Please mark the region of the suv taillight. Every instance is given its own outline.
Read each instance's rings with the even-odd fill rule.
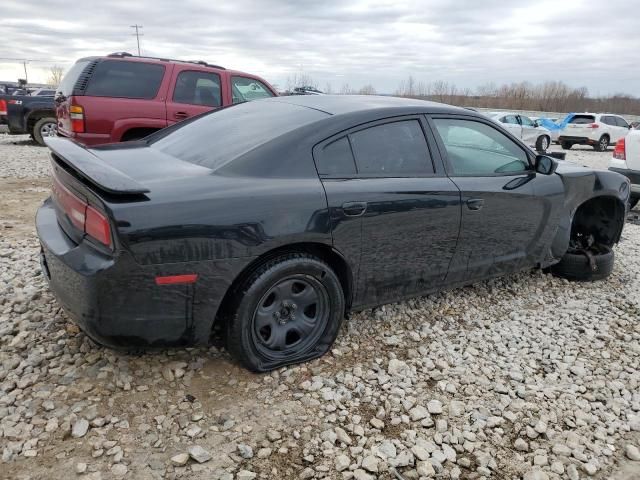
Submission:
[[[70,114],[71,126],[72,132],[79,133],[84,133],[85,129],[84,114],[83,107],[76,105],[72,105],[69,110]]]
[[[613,158],[620,160],[626,160],[626,149],[625,138],[621,138],[621,139],[617,141],[613,154]]]
[[[74,226],[85,233],[90,237],[108,247],[112,248],[112,241],[109,221],[105,215],[81,199],[64,186],[55,176],[52,188],[54,197],[69,219]]]
[[[2,99],[0,99],[0,115],[7,115],[7,104],[6,100]]]
[[[593,123],[589,125],[588,124],[588,128],[595,129],[599,128],[599,125],[597,123]]]

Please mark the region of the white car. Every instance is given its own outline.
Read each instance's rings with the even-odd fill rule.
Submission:
[[[628,132],[627,136],[617,141],[609,166],[609,170],[619,173],[627,177],[631,181],[630,194],[630,208],[635,207],[640,199],[640,130],[633,129]]]
[[[624,118],[618,115],[608,114],[580,113],[573,116],[566,126],[561,132],[558,139],[563,149],[569,149],[574,145],[591,145],[596,151],[606,151],[609,145],[615,144],[619,140],[625,137],[629,132],[630,127]]]
[[[539,152],[545,152],[549,146],[551,141],[551,133],[548,129],[536,125],[532,119],[526,116],[515,113],[503,112],[492,112],[487,115],[494,120],[499,122],[516,137],[522,140],[527,144],[534,147]]]

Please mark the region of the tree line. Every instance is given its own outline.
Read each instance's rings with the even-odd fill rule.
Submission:
[[[491,83],[480,86],[474,89],[457,87],[454,83],[439,80],[431,82],[417,81],[412,75],[398,85],[394,95],[434,101],[460,106],[508,110],[522,110],[552,112],[579,112],[583,111],[608,112],[621,114],[640,115],[640,98],[624,93],[595,97],[590,96],[587,87],[571,87],[561,81],[547,81],[537,84],[529,82],[516,82],[499,85]],[[371,84],[358,88],[353,88],[348,84],[344,84],[339,90],[334,90],[328,82],[321,91],[328,94],[377,94],[376,89]],[[292,91],[296,87],[306,86],[320,88],[310,75],[298,74],[288,78],[285,93]]]

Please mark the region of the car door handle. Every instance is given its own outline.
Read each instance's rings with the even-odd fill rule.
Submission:
[[[466,202],[467,206],[469,210],[481,210],[484,204],[484,199],[468,199]]]
[[[189,114],[186,112],[175,112],[174,114],[174,118],[179,119],[185,119],[189,117]]]
[[[367,206],[367,202],[347,202],[341,205],[345,216],[360,216],[364,214],[366,210]]]

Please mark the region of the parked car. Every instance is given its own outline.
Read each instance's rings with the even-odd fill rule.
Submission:
[[[276,96],[275,90],[264,80],[254,75],[225,68],[200,61],[184,61],[145,57],[134,57],[127,53],[117,53],[102,57],[89,57],[78,60],[64,77],[55,95],[59,134],[87,145],[92,145],[138,139],[167,126],[205,112],[241,102]]]
[[[631,122],[630,127],[632,129],[640,129],[640,121],[633,121],[635,122]]]
[[[557,123],[559,119],[554,117],[530,117],[531,119],[537,127],[542,127],[548,130],[550,135],[551,142],[555,144],[559,144],[558,139],[560,132],[561,128]]]
[[[628,133],[630,127],[626,120],[620,116],[611,114],[580,113],[573,116],[561,132],[558,139],[563,149],[569,149],[574,145],[591,145],[596,151],[606,151],[610,144],[614,144]]]
[[[488,115],[497,121],[501,122],[504,126],[507,129],[518,138],[522,140],[529,145],[534,147],[539,152],[545,152],[549,146],[551,141],[551,132],[546,128],[536,125],[532,119],[526,116],[515,113],[503,112],[493,112]]]
[[[44,137],[56,134],[56,124],[54,100],[52,96],[12,95],[0,95],[0,123],[4,123],[8,125],[10,134],[29,134],[39,145],[44,145]]]
[[[53,194],[38,210],[36,224],[42,248],[42,270],[59,302],[89,336],[111,347],[207,344],[214,322],[223,329],[228,350],[243,365],[258,372],[318,357],[329,350],[347,312],[534,267],[550,267],[555,274],[575,279],[594,280],[608,276],[613,264],[612,246],[619,241],[624,222],[629,183],[624,176],[538,155],[498,123],[466,109],[417,100],[390,97],[317,95],[269,99],[241,104],[171,126],[140,141],[87,148],[61,137],[46,139],[52,151]]]
[[[49,96],[53,97],[55,94],[56,89],[44,88],[39,88],[29,92],[30,97],[31,96]]]
[[[609,166],[609,170],[619,173],[628,178],[631,184],[630,188],[631,192],[629,202],[630,208],[634,208],[640,200],[640,130],[635,129],[628,132],[627,136],[617,141]]]

